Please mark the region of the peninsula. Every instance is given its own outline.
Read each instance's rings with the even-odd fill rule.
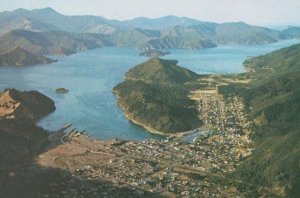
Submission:
[[[113,90],[118,97],[118,103],[124,111],[128,119],[146,128],[152,132],[163,134],[164,133],[173,133],[187,131],[197,128],[201,125],[196,108],[196,103],[188,97],[192,85],[190,83],[198,78],[197,74],[177,65],[177,61],[173,60],[165,60],[157,58],[153,58],[143,63],[138,65],[128,71],[125,75],[125,82],[118,84]]]

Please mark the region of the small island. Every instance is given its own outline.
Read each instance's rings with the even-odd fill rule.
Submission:
[[[69,92],[69,90],[65,88],[57,88],[55,91],[56,93],[61,94],[65,94]]]
[[[199,120],[195,101],[191,100],[188,96],[191,89],[191,84],[187,83],[197,79],[198,75],[191,71],[177,65],[177,60],[165,60],[157,58],[152,58],[146,62],[136,66],[128,71],[125,75],[125,81],[117,85],[113,90],[118,97],[118,103],[125,112],[126,117],[133,122],[142,126],[151,132],[162,134],[189,131],[199,127],[201,125],[201,121]]]
[[[139,54],[140,56],[155,57],[159,57],[163,56],[168,55],[171,53],[167,51],[161,51],[157,49],[148,49],[144,51]]]

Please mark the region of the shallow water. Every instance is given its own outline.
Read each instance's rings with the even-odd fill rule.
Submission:
[[[48,65],[41,65],[25,67],[4,67],[0,68],[0,90],[13,87],[20,90],[37,90],[54,100],[57,108],[55,112],[39,121],[38,125],[50,130],[57,130],[67,123],[71,123],[80,130],[86,129],[93,137],[104,139],[116,138],[134,140],[142,140],[146,138],[160,138],[160,136],[152,134],[140,127],[128,121],[124,116],[123,112],[117,105],[116,97],[112,93],[112,89],[117,83],[122,82],[125,72],[130,68],[139,63],[144,62],[148,58],[138,56],[139,51],[129,48],[102,48],[98,49],[79,53],[66,57],[55,57],[59,62]],[[170,49],[171,54],[163,58],[177,59],[180,65],[199,73],[234,73],[243,71],[242,63],[247,56],[256,56],[284,47],[300,42],[297,40],[286,40],[277,43],[265,45],[243,46],[234,45],[222,46],[211,49],[196,50]],[[62,87],[69,89],[69,94],[55,94],[55,88]]]

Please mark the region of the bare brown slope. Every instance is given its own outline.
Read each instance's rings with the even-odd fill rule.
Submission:
[[[8,89],[0,94],[0,119],[3,118],[29,119],[34,121],[46,115],[55,110],[55,106],[52,100],[46,96],[36,91],[32,91],[24,92],[18,91],[15,89]]]

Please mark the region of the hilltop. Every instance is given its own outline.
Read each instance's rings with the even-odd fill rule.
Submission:
[[[8,89],[1,93],[0,94],[0,134],[1,148],[0,155],[1,161],[0,166],[6,165],[17,162],[20,160],[24,159],[25,156],[31,153],[34,148],[46,141],[47,137],[47,133],[41,128],[37,127],[33,122],[55,110],[55,106],[53,101],[49,98],[35,91],[23,92],[13,89]]]
[[[200,126],[201,122],[198,118],[195,106],[195,102],[188,98],[190,87],[190,85],[185,83],[196,80],[199,76],[197,74],[187,69],[177,66],[177,60],[165,60],[157,58],[153,58],[143,63],[138,65],[128,71],[125,75],[125,82],[121,83],[114,87],[114,91],[118,96],[118,103],[125,112],[126,116],[132,121],[145,127],[152,132],[163,133],[173,133],[187,131],[194,129]]]
[[[125,78],[127,80],[140,80],[145,82],[156,83],[185,83],[185,82],[194,80],[198,78],[197,74],[189,70],[184,68],[177,65],[178,61],[174,60],[166,60],[158,58],[152,58],[147,61],[134,67],[127,72],[126,71]]]
[[[34,121],[46,115],[55,110],[55,106],[53,101],[49,98],[43,95],[36,91],[21,92],[15,89],[7,89],[2,93],[0,95],[0,117],[3,118],[19,119],[20,118]]]

